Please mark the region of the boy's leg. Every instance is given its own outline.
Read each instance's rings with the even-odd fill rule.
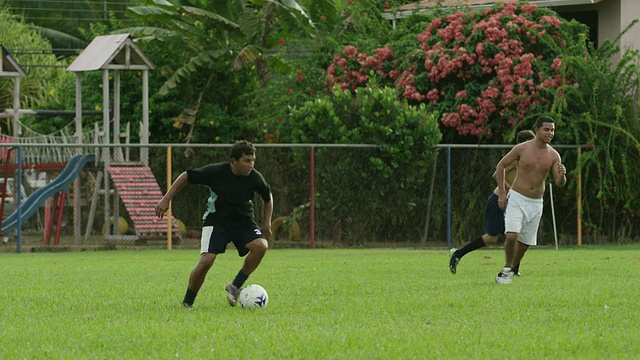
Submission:
[[[262,260],[268,249],[268,244],[267,240],[263,238],[260,238],[253,241],[245,246],[250,250],[245,259],[242,270],[248,277],[258,267]]]
[[[488,244],[494,244],[497,240],[497,236],[487,235],[489,234],[485,234],[480,237],[475,238],[460,249],[452,249],[450,253],[449,269],[452,274],[456,274],[458,264],[462,257],[468,253],[484,247]]]
[[[511,280],[514,273],[511,268],[511,265],[514,257],[515,249],[519,233],[507,232],[505,236],[505,265],[502,271],[497,274],[496,281],[499,284],[511,284]]]
[[[485,212],[485,234],[480,237],[474,238],[461,249],[454,249],[450,252],[449,269],[452,274],[456,274],[457,270],[457,266],[462,257],[468,253],[474,251],[487,245],[497,243],[497,235],[504,233],[504,211],[499,207],[497,194],[492,193],[487,200],[487,206]]]
[[[242,268],[238,273],[232,282],[228,284],[224,289],[228,292],[227,297],[230,305],[235,306],[243,285],[251,274],[254,272],[261,262],[268,249],[268,243],[266,239],[262,238],[257,238],[243,246],[247,249],[244,251],[239,251],[240,255],[246,254],[245,260]]]
[[[185,296],[183,300],[183,307],[192,307],[195,299],[204,281],[209,270],[212,266],[216,258],[216,254],[210,253],[202,253],[199,261],[192,271],[190,275],[188,287]]]

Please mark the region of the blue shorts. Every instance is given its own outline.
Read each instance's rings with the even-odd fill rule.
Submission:
[[[233,242],[238,252],[239,256],[245,256],[250,250],[245,246],[253,241],[264,237],[260,229],[254,226],[246,226],[238,228],[231,227],[225,228],[217,225],[215,226],[205,226],[202,228],[201,243],[201,253],[209,253],[220,254],[225,252],[228,243]]]
[[[499,206],[498,201],[498,197],[494,192],[487,198],[487,205],[485,215],[485,233],[491,236],[497,236],[505,233],[505,222],[504,211]]]

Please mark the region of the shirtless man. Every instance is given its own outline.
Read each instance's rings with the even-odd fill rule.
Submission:
[[[501,159],[496,168],[496,180],[498,184],[498,203],[501,209],[505,209],[505,228],[506,232],[505,245],[506,265],[495,279],[498,284],[511,284],[514,273],[513,269],[521,260],[529,246],[535,246],[537,242],[537,232],[543,209],[543,196],[545,189],[545,181],[550,171],[557,187],[563,187],[566,183],[566,168],[561,162],[561,158],[558,152],[549,145],[555,133],[555,121],[546,115],[537,119],[535,126],[535,139],[517,145]],[[517,174],[507,194],[507,185],[505,179],[505,168],[516,161]]]
[[[459,250],[454,248],[450,250],[449,268],[452,274],[456,274],[458,265],[463,256],[482,247],[496,243],[499,235],[504,234],[505,230],[504,214],[504,210],[498,206],[498,188],[497,186],[487,200],[487,204],[485,212],[485,233],[473,239]],[[516,164],[510,164],[505,170],[505,178],[507,189],[513,181],[516,175]],[[534,131],[529,130],[521,130],[516,137],[516,142],[521,143],[535,138]],[[519,264],[513,270],[516,275],[519,275]],[[492,179],[496,179],[495,172]]]

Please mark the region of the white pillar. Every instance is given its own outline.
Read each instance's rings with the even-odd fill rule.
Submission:
[[[111,149],[107,147],[103,147],[103,161],[105,170],[104,187],[104,210],[105,232],[105,236],[111,235],[111,231],[110,214],[111,210],[110,205],[110,187],[108,174],[107,170],[110,165]],[[103,123],[104,145],[110,145],[110,130],[109,107],[109,73],[108,69],[103,69]]]
[[[103,144],[108,145],[111,143],[110,138],[110,125],[109,98],[109,73],[108,69],[104,69],[103,72],[103,128],[104,140]],[[105,163],[105,166],[109,166],[111,154],[110,148],[106,147],[103,150],[103,154],[102,158]]]
[[[82,72],[76,72],[76,86],[75,93],[76,91],[75,102],[75,128],[76,144],[82,144]],[[82,149],[78,147],[76,151],[77,154],[81,153]]]
[[[80,176],[74,180],[73,191],[74,197],[74,244],[81,244],[82,239],[81,238],[81,217],[81,185]],[[77,144],[82,144],[82,76],[82,72],[76,72],[76,85],[75,108],[75,135]],[[84,150],[78,146],[75,150],[75,154],[81,154]]]
[[[14,90],[13,105],[14,109],[13,120],[13,136],[16,138],[20,136],[20,125],[19,121],[20,103],[19,99],[20,89],[20,78],[15,76],[14,81]]]
[[[119,70],[114,70],[114,93],[113,124],[113,144],[120,144],[120,97],[121,93],[120,90],[121,84],[120,80],[121,78],[121,74]],[[118,147],[114,149],[113,154],[114,161],[120,162],[124,161],[122,149]]]

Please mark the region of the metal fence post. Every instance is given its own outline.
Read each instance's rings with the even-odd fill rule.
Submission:
[[[172,249],[172,236],[173,232],[172,225],[172,205],[171,200],[168,205],[168,208],[166,216],[167,222],[167,249],[170,250]],[[167,150],[167,159],[166,163],[167,169],[167,192],[172,184],[172,147],[168,145]]]
[[[315,175],[315,161],[314,148],[312,145],[310,148],[310,247],[315,249],[315,185],[314,181]]]
[[[447,147],[447,174],[446,172],[447,178],[447,244],[449,249],[453,248],[452,247],[452,241],[451,236],[452,232],[451,225],[451,147]]]
[[[19,145],[17,148],[17,179],[15,201],[15,206],[17,210],[17,253],[22,253],[22,211],[21,200],[22,182],[22,155],[21,148]]]

